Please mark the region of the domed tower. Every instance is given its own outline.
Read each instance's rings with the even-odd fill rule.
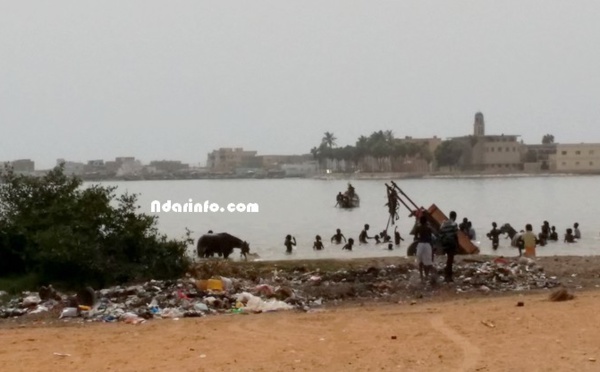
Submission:
[[[477,112],[475,115],[474,128],[474,136],[478,137],[479,136],[484,136],[485,134],[485,127],[483,114],[481,112]]]

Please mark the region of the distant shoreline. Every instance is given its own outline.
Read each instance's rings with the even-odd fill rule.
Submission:
[[[377,180],[400,179],[471,179],[494,178],[524,178],[547,177],[568,177],[591,176],[600,176],[600,172],[592,173],[567,173],[549,172],[547,173],[460,173],[428,173],[424,174],[402,173],[370,173],[348,174],[333,174],[313,176],[312,179],[329,180]]]
[[[600,172],[571,172],[567,173],[561,172],[529,173],[419,173],[389,173],[336,173],[286,177],[258,177],[231,175],[209,175],[196,177],[174,176],[144,178],[146,177],[109,177],[105,178],[99,177],[90,177],[80,176],[84,182],[112,182],[135,181],[200,180],[241,180],[258,179],[262,180],[299,179],[306,179],[330,181],[353,180],[379,180],[402,179],[476,179],[499,178],[525,178],[548,177],[570,177],[593,176],[600,176]]]

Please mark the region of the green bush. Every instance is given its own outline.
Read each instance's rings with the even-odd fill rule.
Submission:
[[[79,286],[84,285],[103,286],[153,278],[158,279],[168,279],[180,276],[188,269],[190,263],[186,255],[186,246],[193,243],[188,229],[183,240],[169,240],[157,230],[157,217],[138,213],[137,196],[126,193],[118,197],[114,193],[117,188],[95,185],[84,189],[80,178],[65,175],[63,166],[58,166],[42,177],[18,175],[6,166],[0,176],[0,277],[24,275],[35,275],[40,283],[61,283],[68,286]]]

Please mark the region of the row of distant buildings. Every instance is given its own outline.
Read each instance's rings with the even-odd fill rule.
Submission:
[[[600,172],[600,144],[588,143],[567,144],[561,143],[526,144],[519,140],[520,135],[490,135],[485,133],[485,124],[483,114],[479,112],[475,116],[473,135],[458,137],[451,139],[463,144],[463,155],[459,164],[463,170],[478,171],[489,173],[497,173],[521,171],[530,173],[541,172],[560,172],[589,173]]]
[[[209,153],[206,167],[194,166],[174,160],[157,160],[144,164],[134,157],[118,157],[113,160],[104,161],[100,159],[83,162],[70,161],[65,159],[57,159],[56,166],[62,166],[66,174],[79,176],[86,180],[122,179],[128,180],[143,179],[190,179],[213,178],[268,178],[301,177],[310,176],[317,171],[316,162],[312,160],[312,155],[275,155],[259,156],[256,151],[245,151],[241,148],[222,148]],[[39,175],[43,174],[47,171],[35,170],[35,163],[29,159],[21,159],[13,161],[5,162],[17,173]]]
[[[300,177],[312,175],[318,171],[318,165],[311,154],[301,155],[258,155],[257,151],[248,151],[241,148],[220,148],[209,153],[207,157],[206,168],[208,172],[215,174],[234,174],[238,176],[251,175],[258,177]]]
[[[64,159],[57,159],[56,166],[62,165],[66,174],[80,176],[85,179],[108,179],[115,178],[119,179],[136,178],[140,179],[182,176],[185,174],[191,175],[199,170],[179,161],[167,160],[153,161],[145,165],[139,160],[134,157],[118,157],[113,160],[106,161],[97,159],[84,162],[69,161]],[[27,159],[22,159],[13,161],[3,162],[13,168],[14,172],[22,174],[44,174],[46,170],[36,170],[34,161]]]
[[[357,172],[395,172],[424,174],[436,171],[447,172],[466,171],[488,173],[503,173],[526,172],[600,173],[600,144],[589,143],[569,144],[554,143],[536,144],[524,144],[519,135],[494,135],[486,134],[483,114],[479,112],[475,114],[472,134],[448,139],[459,145],[461,153],[455,166],[439,167],[434,158],[428,160],[418,156],[406,157],[400,161],[394,161],[366,156],[357,163],[341,159],[327,159],[321,164],[311,154],[299,155],[260,155],[255,151],[249,151],[242,148],[220,148],[208,153],[205,167],[194,166],[174,160],[157,160],[144,164],[134,157],[118,157],[113,160],[90,160],[84,163],[57,159],[57,165],[63,164],[66,173],[80,176],[85,179],[133,179],[262,178],[307,177],[330,171]],[[397,141],[425,146],[433,156],[444,140],[435,136],[430,138],[418,138],[406,137]],[[28,158],[7,162],[16,173],[36,174],[34,162]]]

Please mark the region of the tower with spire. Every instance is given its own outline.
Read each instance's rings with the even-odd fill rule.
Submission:
[[[485,136],[485,127],[483,114],[481,112],[477,112],[475,115],[474,128],[474,136],[476,137],[480,137]]]

